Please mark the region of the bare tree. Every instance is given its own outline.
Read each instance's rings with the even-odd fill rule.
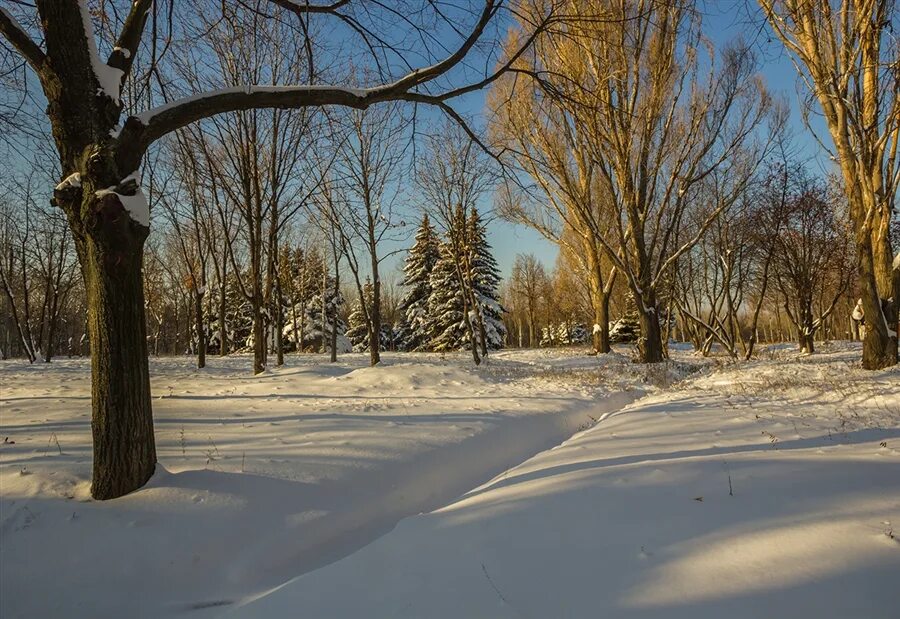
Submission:
[[[776,245],[773,268],[777,287],[783,299],[785,312],[796,330],[800,348],[803,352],[814,353],[814,337],[836,307],[840,298],[846,294],[850,283],[850,236],[847,229],[837,219],[839,212],[834,193],[822,183],[805,177],[801,181],[798,193],[793,196],[783,214],[783,223],[772,240]]]
[[[538,329],[537,320],[540,299],[546,288],[548,277],[543,264],[532,254],[518,254],[513,264],[509,285],[510,292],[516,300],[516,305],[520,306],[526,317],[528,338],[528,344],[531,348],[536,346]]]
[[[718,216],[740,197],[766,150],[756,139],[768,116],[772,104],[755,72],[754,56],[741,43],[715,54],[701,36],[699,15],[690,0],[661,3],[650,0],[623,3],[597,0],[573,3],[566,26],[542,33],[534,45],[536,62],[529,66],[523,56],[515,70],[540,88],[580,134],[598,185],[598,203],[611,206],[613,234],[597,231],[592,234],[630,287],[641,322],[640,359],[646,363],[664,359],[660,293],[679,257],[699,241]],[[692,234],[685,234],[681,227],[701,185],[714,174],[726,185],[717,204],[711,205]],[[554,63],[545,67],[544,59]]]
[[[899,6],[895,0],[758,0],[769,24],[792,58],[810,99],[807,110],[816,102],[830,134],[833,148],[825,147],[840,167],[854,233],[859,285],[867,327],[863,350],[863,366],[868,369],[879,369],[898,363],[898,308],[900,296],[900,260],[894,258],[890,227],[900,180],[900,104],[896,95],[900,89],[900,48],[895,32]]]
[[[399,189],[401,168],[405,159],[404,143],[406,123],[395,106],[383,106],[377,109],[365,111],[350,110],[343,118],[347,125],[346,132],[340,138],[334,165],[335,182],[329,190],[336,192],[334,228],[341,240],[342,252],[354,278],[368,332],[368,347],[371,365],[376,366],[380,361],[382,322],[382,286],[381,263],[395,253],[384,249],[384,244],[403,240],[408,234],[404,220],[398,210],[401,194]],[[367,276],[371,284],[371,296],[364,291]]]
[[[616,279],[617,269],[604,254],[604,247],[598,239],[614,234],[615,213],[598,177],[599,170],[591,154],[590,142],[602,138],[592,131],[597,126],[582,122],[569,111],[573,96],[553,86],[550,81],[577,79],[571,72],[575,70],[547,34],[539,39],[528,56],[521,58],[516,67],[529,74],[541,74],[541,80],[523,80],[513,74],[496,84],[491,93],[490,104],[494,111],[491,127],[493,138],[505,151],[504,160],[531,180],[529,184],[518,178],[518,183],[508,184],[500,202],[501,213],[509,220],[529,226],[577,259],[588,283],[593,313],[592,339],[595,352],[610,353],[609,330],[609,299]]]

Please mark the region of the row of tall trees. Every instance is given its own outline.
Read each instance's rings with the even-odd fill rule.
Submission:
[[[493,136],[516,175],[502,202],[507,218],[529,225],[579,259],[589,285],[597,352],[608,351],[609,298],[618,280],[628,287],[640,322],[640,360],[650,363],[665,357],[665,335],[673,307],[678,306],[697,338],[752,354],[754,334],[742,340],[735,318],[746,302],[754,304],[752,334],[771,283],[804,348],[811,349],[813,337],[850,285],[859,295],[866,324],[863,366],[876,369],[896,363],[900,261],[894,259],[889,230],[900,176],[897,46],[889,28],[897,14],[894,0],[800,2],[761,0],[762,15],[794,58],[810,100],[823,114],[834,146],[823,144],[840,171],[841,181],[808,188],[764,206],[753,205],[754,187],[783,153],[785,107],[772,99],[758,75],[755,55],[744,41],[716,51],[703,36],[701,14],[690,0],[672,2],[587,0],[568,3],[569,20],[538,34],[528,52],[518,57],[511,73],[495,84],[490,97]],[[763,289],[744,299],[743,278],[761,276]],[[848,251],[857,261],[852,283],[846,268]],[[789,183],[816,184],[787,171]],[[770,245],[754,243],[751,236],[761,231]],[[852,251],[846,244],[847,225],[855,235]],[[531,20],[526,11],[519,17],[523,33]],[[522,35],[512,33],[509,45],[514,48]]]
[[[582,258],[589,277],[598,353],[609,351],[609,294],[616,278],[622,278],[631,292],[641,322],[640,359],[645,362],[661,361],[665,354],[660,316],[663,310],[661,295],[679,258],[691,249],[720,215],[738,200],[767,151],[774,125],[780,120],[762,82],[755,75],[755,56],[740,42],[717,53],[705,44],[697,11],[690,0],[670,2],[588,0],[568,3],[571,16],[562,26],[540,33],[531,49],[515,63],[516,72],[496,84],[490,100],[496,116],[494,138],[509,151],[509,162],[519,170],[523,181],[506,206],[508,217],[532,227]],[[523,33],[533,16],[521,20]]]
[[[855,284],[852,234],[846,222],[846,206],[838,179],[813,176],[805,166],[784,153],[780,160],[764,166],[755,176],[739,201],[719,215],[700,240],[679,258],[661,291],[664,338],[691,342],[698,351],[708,355],[714,346],[734,357],[752,358],[757,342],[795,340],[802,351],[813,352],[816,340],[838,338],[858,339],[866,326],[853,318],[859,292]],[[524,346],[567,344],[574,338],[557,336],[574,325],[588,324],[593,315],[587,274],[580,260],[563,251],[552,274],[532,255],[517,255],[504,296],[514,334],[510,344]],[[610,289],[611,341],[622,340],[618,323],[637,319],[633,298],[624,282],[619,282]]]

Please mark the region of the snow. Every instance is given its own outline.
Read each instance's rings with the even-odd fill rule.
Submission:
[[[49,616],[208,617],[709,617],[896,617],[900,560],[900,371],[865,372],[859,368],[859,344],[837,344],[807,357],[782,347],[761,350],[761,361],[737,363],[700,357],[673,345],[674,362],[649,366],[631,364],[625,346],[612,355],[590,356],[585,348],[498,351],[476,369],[465,354],[384,354],[381,366],[366,368],[366,355],[346,355],[335,365],[318,355],[289,356],[289,364],[252,378],[248,356],[212,358],[205,370],[190,369],[188,357],[150,360],[160,468],[147,487],[117,501],[90,502],[89,360],[61,360],[38,368],[21,361],[0,361],[0,435],[9,439],[0,445],[0,613],[4,618]]]
[[[895,617],[900,601],[896,578],[900,565],[900,547],[896,534],[900,520],[900,391],[897,371],[867,375],[847,362],[855,356],[839,351],[831,354],[752,364],[753,370],[728,368],[638,402],[552,450],[542,453],[441,509],[404,520],[393,531],[351,556],[297,579],[228,613],[228,617],[279,618],[299,609],[309,616],[352,617],[736,617]]]
[[[71,187],[76,188],[81,186],[81,176],[79,172],[75,172],[66,177],[63,181],[56,185],[55,189],[58,191],[62,191],[66,189]]]
[[[120,202],[131,219],[145,227],[150,227],[150,215],[149,204],[140,186],[140,178],[139,173],[135,172],[123,179],[120,185],[125,184],[130,181],[134,181],[136,185],[136,190],[134,195],[121,194],[115,191],[116,186],[105,188],[94,193],[99,198],[112,194],[118,196]]]
[[[111,98],[116,104],[120,104],[120,96],[122,81],[124,74],[122,70],[112,67],[101,61],[97,46],[90,14],[87,4],[87,0],[79,0],[79,5],[84,33],[92,67],[94,74],[100,86],[101,93]]]

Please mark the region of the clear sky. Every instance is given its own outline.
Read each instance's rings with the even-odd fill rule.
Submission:
[[[771,39],[755,0],[699,0],[703,15],[704,31],[718,49],[739,36],[750,42],[760,59],[760,70],[770,90],[786,99],[790,108],[790,121],[798,150],[808,158],[810,169],[824,172],[831,164],[802,122],[798,95],[796,71],[779,42]],[[551,269],[554,265],[557,252],[556,246],[531,229],[492,218],[489,225],[489,238],[503,275],[508,276],[516,255],[520,253],[533,253]],[[485,92],[476,92],[454,102],[454,107],[465,115],[474,118],[476,125],[484,110]],[[384,273],[388,275],[400,267],[404,257],[404,252],[398,252],[384,263]],[[385,250],[392,252],[409,246],[412,242],[411,238],[406,243],[394,244]],[[490,211],[491,199],[487,198],[481,206],[482,213]],[[827,140],[827,132],[814,120],[821,136]],[[406,221],[415,221],[416,215],[411,211]]]

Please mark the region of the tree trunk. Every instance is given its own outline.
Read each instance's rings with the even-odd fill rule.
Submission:
[[[337,361],[337,325],[338,319],[336,306],[334,310],[335,315],[331,317],[331,331],[330,329],[331,342],[330,361],[333,363]],[[338,300],[340,293],[340,286],[338,256],[335,250],[334,257],[335,259],[334,270],[333,299]]]
[[[583,246],[586,254],[589,295],[594,314],[594,324],[592,328],[592,345],[595,354],[605,354],[611,351],[609,340],[609,294],[604,285],[603,268],[599,252],[594,241],[585,239]]]
[[[52,298],[50,311],[48,319],[47,336],[44,359],[46,363],[50,363],[55,351],[55,341],[59,318],[59,298],[58,294],[54,291]]]
[[[261,301],[257,295],[251,301],[253,316],[254,356],[253,371],[254,375],[264,372],[266,368],[267,358],[267,342],[266,323]]]
[[[226,314],[226,288],[223,280],[220,290],[218,314],[219,314],[219,337],[220,347],[219,356],[222,357],[226,356],[228,352],[227,339]]]
[[[654,295],[650,294],[645,297],[636,296],[641,331],[639,341],[639,362],[644,363],[656,363],[665,360],[665,353],[662,341],[662,334]]]
[[[487,357],[488,353],[486,338],[486,330],[484,321],[483,308],[472,300],[475,305],[475,309],[478,326],[480,342],[480,346],[482,357]]]
[[[275,301],[276,305],[275,312],[275,319],[274,342],[276,350],[276,365],[280,367],[284,365],[284,351],[283,340],[284,320],[281,301],[281,294],[280,287],[276,285],[276,296]]]
[[[369,340],[370,362],[371,366],[376,366],[380,361],[380,340],[381,322],[380,303],[381,299],[380,294],[380,281],[376,270],[373,274],[373,296],[371,306],[368,311],[369,315]]]
[[[98,217],[97,228],[83,238],[79,252],[88,306],[88,328],[91,350],[92,390],[93,478],[91,491],[93,498],[102,500],[120,497],[143,486],[154,472],[156,459],[150,392],[142,274],[142,249],[146,233],[135,233],[138,226],[127,217],[120,205],[117,212],[104,206],[96,210]]]
[[[863,353],[862,364],[865,369],[876,370],[896,365],[898,360],[897,328],[895,310],[886,303],[884,309],[878,292],[876,268],[870,235],[865,230],[857,233],[857,249],[860,287],[866,328],[863,344]],[[894,269],[893,280],[900,280]],[[893,329],[889,329],[889,321],[893,323]]]
[[[594,324],[592,336],[593,346],[595,353],[604,354],[611,352],[609,325],[609,307],[610,295],[601,290],[595,302],[594,311]]]
[[[811,329],[811,326],[804,326],[799,328],[799,345],[801,352],[811,354],[815,352],[814,339],[814,334]]]
[[[204,294],[196,290],[194,295],[195,315],[195,330],[197,334],[197,365],[198,369],[204,368],[206,363],[206,342],[205,331],[203,321],[203,313],[202,304]]]

